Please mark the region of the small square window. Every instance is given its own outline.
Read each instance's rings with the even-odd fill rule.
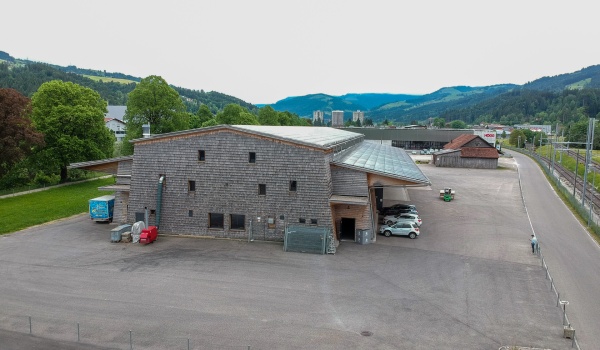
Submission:
[[[306,219],[304,218],[299,218],[299,223],[306,223]]]
[[[191,180],[189,180],[188,183],[188,191],[193,192],[195,191],[195,181]]]
[[[220,213],[209,213],[209,228],[223,228],[224,226],[224,214]]]
[[[317,225],[317,219],[311,219],[310,222],[311,224],[316,225]]]
[[[295,192],[297,189],[297,181],[290,181],[289,187],[289,191]]]
[[[230,228],[233,230],[245,230],[245,215],[234,214],[230,214]]]
[[[205,151],[203,150],[198,150],[198,161],[205,161]]]
[[[258,187],[258,191],[259,193],[257,194],[262,195],[266,195],[266,184],[259,184]]]
[[[193,217],[193,210],[189,210],[188,215],[189,217]]]
[[[249,156],[248,161],[250,163],[255,163],[256,161],[256,153],[254,152],[249,152]]]

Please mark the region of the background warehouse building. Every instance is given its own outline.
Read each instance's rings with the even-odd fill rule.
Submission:
[[[236,126],[221,125],[212,127],[158,135],[133,141],[135,145],[134,157],[74,164],[70,167],[112,172],[117,174],[117,184],[103,189],[117,191],[114,213],[121,213],[121,221],[129,223],[140,220],[148,210],[150,224],[156,224],[162,233],[167,233],[232,238],[250,238],[262,240],[283,240],[285,228],[290,225],[309,228],[320,227],[332,230],[336,238],[354,240],[358,231],[368,230],[374,240],[377,223],[377,209],[383,203],[384,189],[390,187],[429,186],[430,182],[404,150],[364,140],[364,135],[348,131],[324,127]]]

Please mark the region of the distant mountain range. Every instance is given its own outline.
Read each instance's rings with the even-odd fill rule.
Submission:
[[[361,94],[356,93],[339,96],[332,96],[324,94],[314,94],[283,99],[271,105],[276,110],[282,111],[286,110],[311,119],[313,110],[320,110],[324,112],[325,119],[329,119],[332,110],[342,110],[349,113],[353,111],[360,110],[365,112],[365,116],[376,121],[388,120],[409,123],[416,121],[421,121],[439,116],[449,110],[468,108],[487,100],[497,97],[505,93],[517,90],[534,90],[552,92],[559,92],[567,89],[600,88],[600,65],[594,65],[572,73],[568,73],[550,77],[544,77],[523,85],[507,84],[479,87],[459,86],[442,88],[432,93],[424,95],[390,94],[367,93]]]
[[[600,88],[600,65],[594,65],[575,72],[541,78],[523,85],[507,84],[480,87],[460,86],[442,88],[432,93],[423,95],[371,93],[350,93],[340,96],[333,96],[320,93],[286,98],[270,105],[274,110],[291,112],[306,118],[312,118],[313,111],[320,110],[324,112],[326,120],[330,119],[332,110],[342,110],[349,113],[357,110],[364,111],[366,117],[378,123],[385,119],[401,123],[411,123],[441,116],[455,116],[456,111],[476,110],[482,112],[481,104],[495,99],[507,93],[534,91],[558,93],[568,89]],[[0,50],[0,61],[8,64],[0,64],[0,87],[11,87],[30,97],[42,83],[54,79],[71,81],[94,89],[113,105],[125,105],[128,94],[141,79],[126,74],[78,68],[74,66],[65,67],[15,58]],[[229,103],[236,103],[254,112],[264,105],[253,105],[238,98],[213,91],[207,92],[188,89],[180,87],[174,87],[179,93],[190,112],[195,112],[201,104],[206,104],[215,113]]]

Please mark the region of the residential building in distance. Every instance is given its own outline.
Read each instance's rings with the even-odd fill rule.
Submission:
[[[324,123],[324,116],[323,111],[319,110],[315,110],[317,111],[313,111],[313,124],[314,124],[319,120],[321,125],[325,124]]]
[[[358,110],[354,112],[353,113],[352,121],[355,122],[360,121],[360,124],[361,126],[364,125],[364,112],[362,112],[359,110]]]
[[[344,111],[339,110],[335,110],[333,111],[332,112],[332,117],[331,126],[334,127],[343,127],[344,125]]]
[[[105,117],[104,119],[106,127],[110,129],[114,134],[116,138],[117,141],[123,141],[124,138],[126,133],[126,125],[122,120],[115,118],[109,118]]]

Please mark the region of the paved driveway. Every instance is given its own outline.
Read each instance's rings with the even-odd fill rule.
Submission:
[[[513,170],[440,169],[430,165],[421,165],[434,184],[433,191],[409,190],[411,201],[417,205],[424,221],[419,239],[379,236],[376,243],[363,245],[343,241],[335,255],[317,255],[282,252],[282,244],[173,237],[162,237],[150,246],[111,242],[109,231],[114,225],[92,223],[84,215],[0,237],[0,328],[15,333],[29,333],[28,315],[32,315],[32,330],[35,336],[64,341],[75,341],[79,322],[81,342],[128,350],[131,330],[134,349],[187,349],[188,337],[192,349],[352,349],[497,349],[505,344],[568,350],[572,341],[562,338],[561,314],[537,258],[531,254],[528,239],[531,230],[520,198],[517,172]],[[438,188],[453,187],[457,192],[455,201],[447,203],[438,198]]]

